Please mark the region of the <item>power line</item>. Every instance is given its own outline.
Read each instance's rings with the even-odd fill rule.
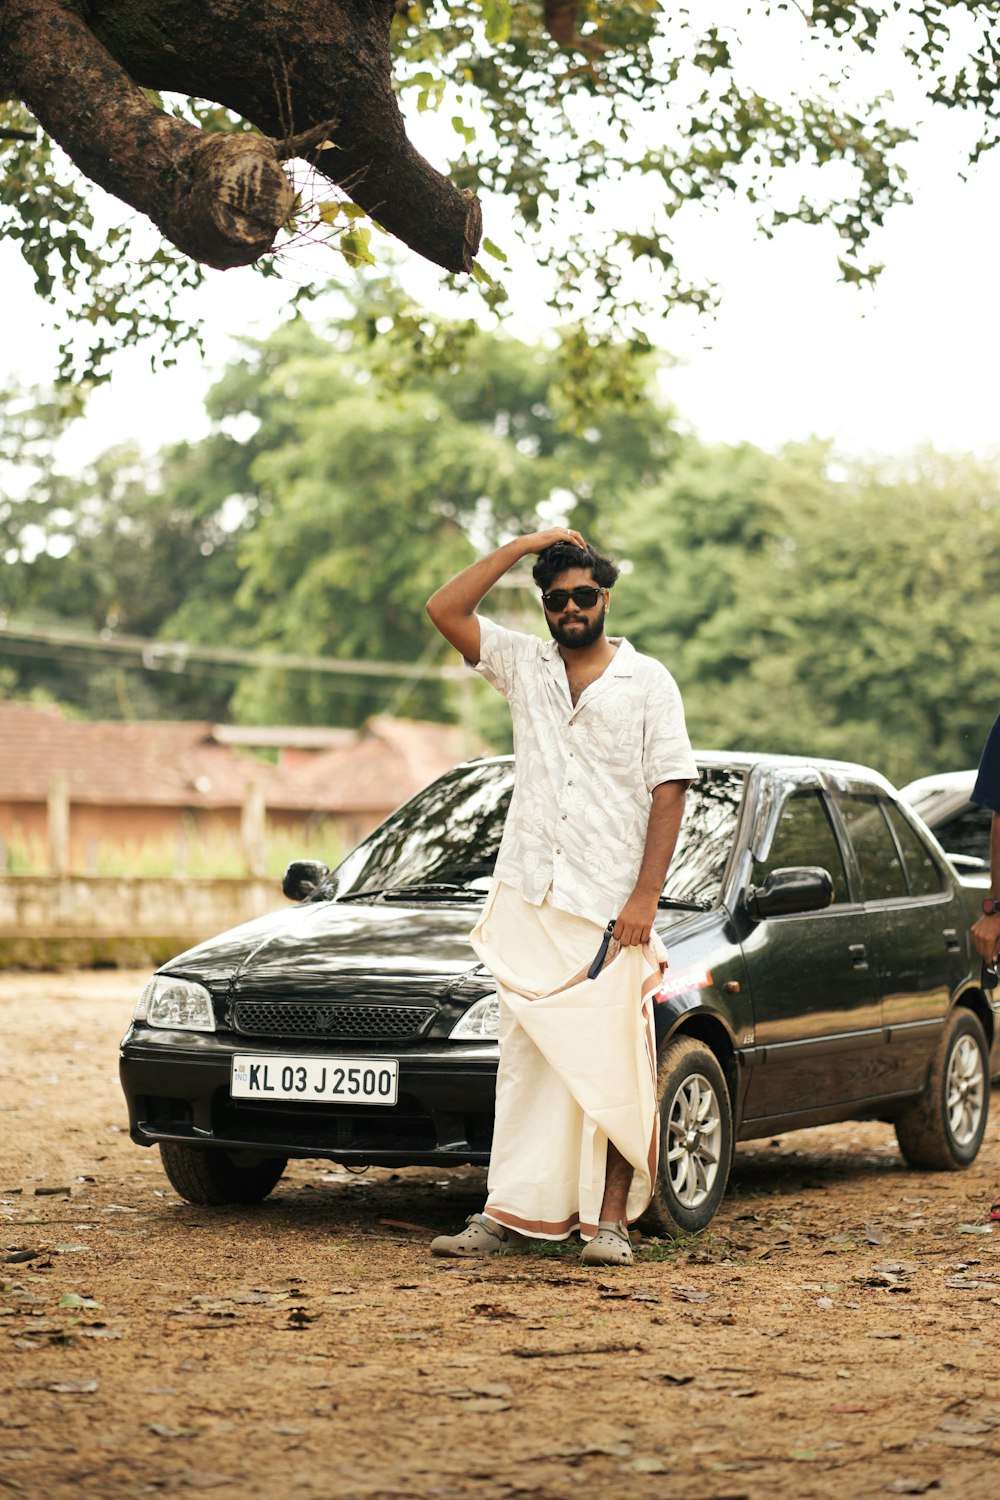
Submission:
[[[58,627],[23,627],[14,625],[9,619],[0,619],[0,638],[31,645],[135,656],[147,671],[183,672],[189,662],[378,678],[430,679],[441,681],[467,680],[468,673],[460,666],[332,658],[204,645],[181,641],[170,642],[111,632],[94,632]]]

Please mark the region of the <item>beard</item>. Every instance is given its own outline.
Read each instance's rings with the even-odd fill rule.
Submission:
[[[551,635],[560,647],[570,650],[579,649],[590,646],[603,634],[606,608],[602,603],[599,614],[590,620],[582,615],[562,616],[557,621],[546,615],[546,620]]]

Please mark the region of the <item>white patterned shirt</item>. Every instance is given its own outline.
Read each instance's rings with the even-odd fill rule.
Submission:
[[[618,914],[633,889],[642,862],[653,789],[665,781],[696,779],[698,772],[688,738],[680,694],[673,677],[658,661],[638,653],[625,638],[608,638],[618,649],[602,675],[586,687],[574,707],[558,643],[507,629],[479,615],[481,638],[478,672],[510,702],[514,729],[515,785],[494,873],[534,905],[540,905],[550,890],[554,906],[604,926]]]

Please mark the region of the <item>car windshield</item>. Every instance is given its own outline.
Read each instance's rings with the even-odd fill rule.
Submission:
[[[392,815],[345,859],[332,876],[329,889],[335,900],[354,899],[402,888],[426,888],[428,895],[442,894],[442,887],[484,892],[492,875],[513,786],[513,762],[493,761],[460,767],[431,784]],[[735,830],[745,773],[715,766],[704,771],[688,793],[682,829],[663,892],[664,902],[707,907],[717,902]]]

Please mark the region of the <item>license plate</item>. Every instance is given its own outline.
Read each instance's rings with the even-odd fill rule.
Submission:
[[[246,1099],[296,1099],[305,1102],[352,1102],[375,1105],[393,1105],[397,1102],[398,1084],[398,1061],[394,1059],[369,1059],[354,1057],[308,1057],[236,1055],[231,1061],[231,1097]]]

